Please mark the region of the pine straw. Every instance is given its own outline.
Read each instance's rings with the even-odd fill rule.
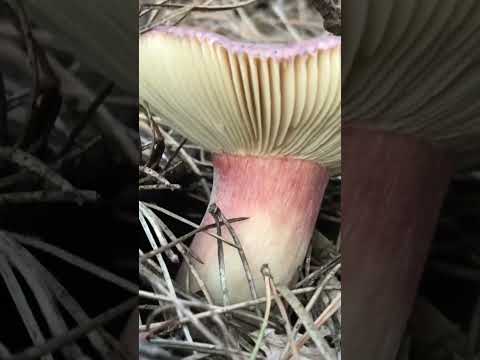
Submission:
[[[98,202],[99,192],[75,187],[67,178],[74,178],[86,168],[73,166],[71,162],[77,162],[96,145],[105,145],[110,134],[114,138],[119,128],[126,128],[123,117],[117,119],[105,105],[115,98],[106,99],[89,88],[101,81],[86,66],[60,48],[50,33],[39,27],[32,26],[30,14],[23,7],[21,1],[9,1],[1,3],[0,40],[2,47],[0,82],[0,212],[8,215],[0,221],[0,226],[16,227],[15,222],[22,220],[22,233],[35,233],[35,206],[41,203],[46,213],[60,203],[80,204]],[[138,289],[136,285],[51,244],[52,239],[45,239],[14,233],[0,228],[0,287],[1,300],[0,317],[2,324],[0,350],[0,359],[28,359],[85,358],[94,354],[101,359],[124,358],[116,351],[123,351],[122,346],[106,329],[108,323],[136,307]],[[93,317],[73,295],[79,282],[63,281],[67,274],[55,274],[50,261],[37,252],[53,255],[53,261],[64,262],[113,284],[128,292],[131,298],[117,306]],[[98,110],[99,117],[112,125],[102,132],[88,125]],[[132,105],[132,98],[120,92],[115,101]],[[50,226],[57,228],[62,226],[53,214]],[[63,99],[62,107],[55,106],[60,94]],[[24,340],[28,347],[15,353]],[[24,212],[21,219],[14,218],[21,208]],[[105,166],[100,156],[98,166]],[[83,114],[80,119],[73,114]],[[38,61],[40,66],[31,66]],[[89,108],[84,112],[82,106]],[[48,57],[48,62],[41,60]]]
[[[265,270],[266,297],[228,306],[216,306],[204,298],[195,294],[185,293],[175,285],[175,264],[182,260],[190,264],[196,260],[184,243],[193,237],[197,232],[215,229],[216,224],[201,228],[187,216],[172,212],[159,205],[141,201],[139,209],[140,220],[152,250],[146,253],[140,250],[141,304],[140,310],[143,321],[140,326],[141,338],[148,338],[149,344],[141,345],[141,351],[149,352],[149,346],[154,344],[185,356],[194,352],[233,358],[260,358],[284,354],[283,358],[288,358],[293,354],[311,355],[315,358],[336,359],[340,348],[340,283],[337,277],[340,269],[340,258],[334,244],[318,233],[314,245],[304,263],[299,281],[290,289],[276,285],[269,272]],[[176,165],[180,163],[197,165],[189,170],[193,173],[200,172],[191,189],[179,189],[165,178],[161,181],[145,173],[140,182],[159,186],[164,191],[185,191],[193,198],[202,199],[206,204],[208,193],[202,186],[202,180],[211,186],[211,166],[208,161],[208,154],[188,143],[184,143],[183,149],[178,150],[182,141],[173,132],[158,128],[165,137],[166,151],[155,173],[169,175],[164,166],[168,163]],[[333,202],[338,202],[339,185],[335,184],[326,196],[326,204],[321,215],[338,227],[338,219]],[[185,224],[193,228],[187,234],[177,235],[166,225],[166,217]],[[333,345],[325,340],[326,335],[332,340]],[[228,219],[230,223],[244,219]]]
[[[0,343],[0,358],[8,360],[55,359],[52,354],[58,351],[66,358],[81,358],[85,356],[84,346],[76,342],[85,337],[94,350],[102,359],[125,358],[117,351],[124,352],[123,346],[106,331],[104,327],[108,322],[133,309],[137,304],[137,285],[77,256],[37,238],[22,235],[0,230],[0,276],[5,282],[10,294],[13,298],[21,318],[31,337],[34,345],[17,354],[11,354],[6,346]],[[48,269],[41,264],[31,252],[29,248],[36,249],[49,254],[73,266],[98,277],[132,294],[130,299],[108,310],[94,318],[90,317],[76,300]],[[44,330],[40,327],[41,322],[46,322],[53,337],[45,339]],[[30,292],[38,303],[39,310],[34,310],[30,296]],[[67,325],[73,319],[76,327],[71,328]],[[29,291],[25,289],[24,282],[28,285]]]
[[[208,204],[212,180],[212,166],[209,153],[182,138],[171,129],[160,127],[146,105],[140,112],[140,128],[143,155],[140,178],[141,201],[139,205],[139,217],[147,239],[139,251],[141,287],[140,323],[140,359],[146,359],[164,356],[193,359],[207,358],[212,359],[316,359],[335,360],[340,358],[341,320],[341,285],[339,279],[341,267],[338,246],[340,215],[340,179],[334,179],[327,190],[319,219],[330,232],[331,241],[324,235],[316,233],[304,263],[297,283],[289,288],[277,284],[266,266],[263,271],[267,296],[238,304],[222,306],[213,305],[208,299],[197,294],[186,293],[177,287],[174,280],[178,263],[185,260],[191,267],[196,255],[189,253],[187,243],[197,232],[206,231],[215,236],[216,224],[200,228],[196,221],[202,218],[202,209],[195,209],[195,213],[175,213],[163,207],[168,205],[148,201],[152,188],[162,192],[171,191]],[[179,3],[156,1],[166,6],[141,7],[141,32],[158,24],[178,24],[201,27],[233,38],[261,42],[280,42],[295,41],[321,34],[324,30],[322,16],[306,0],[288,1],[197,1],[195,9],[191,1]],[[176,234],[170,227],[177,222],[193,228],[185,234]],[[192,174],[195,178],[182,187],[175,181],[184,183]],[[230,223],[244,219],[219,219]],[[142,1],[144,5],[153,1]]]
[[[200,27],[229,37],[233,39],[272,43],[292,41],[313,37],[325,32],[323,16],[306,0],[285,1],[281,0],[273,1],[227,0],[207,1],[197,1],[197,7],[188,6],[180,7],[157,7],[149,11],[147,5],[140,13],[141,33],[157,25],[173,25],[181,22],[182,25]],[[312,0],[311,2],[331,3],[330,1]],[[150,4],[151,1],[141,0],[142,4]],[[182,1],[189,4],[194,3],[193,1]],[[228,10],[234,6],[235,10]]]

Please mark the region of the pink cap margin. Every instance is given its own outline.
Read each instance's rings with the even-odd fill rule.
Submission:
[[[224,36],[196,28],[179,26],[158,26],[142,36],[150,37],[160,33],[179,38],[195,38],[213,44],[217,44],[223,47],[230,52],[235,53],[245,53],[250,56],[263,58],[286,59],[306,55],[312,55],[320,51],[330,50],[341,46],[341,37],[329,34],[324,35],[295,43],[278,44],[270,43],[256,43],[231,40]]]

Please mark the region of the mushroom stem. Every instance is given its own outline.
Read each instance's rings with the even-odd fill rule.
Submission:
[[[394,360],[414,301],[439,214],[453,170],[452,162],[442,152],[410,136],[397,135],[354,127],[342,127],[342,174],[343,178],[342,189],[342,284],[344,301],[342,334],[345,358],[354,358],[360,360]]]
[[[281,284],[287,284],[294,279],[305,257],[318,215],[325,188],[329,179],[327,170],[315,162],[282,157],[274,158],[221,154],[214,157],[214,179],[210,204],[215,203],[226,218],[249,217],[244,221],[232,224],[244,251],[253,279],[258,296],[264,296],[265,289],[261,268],[263,264],[268,264],[276,281]],[[193,262],[215,303],[222,304],[223,294],[221,285],[217,241],[206,233],[198,233],[190,248],[203,263]],[[223,244],[225,265],[226,286],[231,303],[236,303],[247,300],[252,297],[244,268],[237,248]],[[188,270],[184,263],[176,280],[185,286]],[[222,237],[229,242],[234,243],[226,226],[222,226]],[[206,213],[201,225],[216,223],[211,214]],[[199,290],[190,274],[191,291]]]

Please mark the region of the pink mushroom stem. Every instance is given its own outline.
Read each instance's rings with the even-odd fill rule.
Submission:
[[[305,257],[318,215],[325,188],[329,179],[327,170],[315,162],[282,157],[263,157],[228,155],[221,154],[214,157],[214,180],[210,203],[218,206],[226,218],[249,217],[243,222],[231,223],[241,243],[251,270],[256,290],[260,297],[266,293],[263,278],[260,269],[263,264],[268,264],[273,275],[278,283],[287,284],[294,279]],[[222,303],[223,293],[219,276],[219,266],[217,240],[205,233],[199,233],[194,239],[190,249],[201,259],[203,264],[195,262],[195,266],[216,303]],[[232,303],[243,301],[251,297],[246,275],[237,248],[224,244],[225,274],[227,289]],[[211,214],[207,213],[203,218],[202,225],[216,223]],[[222,235],[225,240],[234,243],[226,227],[222,225]],[[178,278],[184,283],[188,270],[184,263]]]
[[[345,358],[360,360],[391,360],[395,359],[412,306],[436,225],[443,198],[446,193],[453,170],[451,160],[440,151],[410,136],[404,136],[354,127],[343,127],[342,132],[342,216],[342,284],[344,301],[342,312],[343,317],[342,334]]]

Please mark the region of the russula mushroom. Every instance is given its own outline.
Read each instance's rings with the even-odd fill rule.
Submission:
[[[147,102],[160,119],[194,142],[213,152],[214,180],[210,203],[218,206],[226,218],[245,217],[250,219],[232,225],[240,241],[251,271],[256,292],[260,296],[265,293],[263,278],[260,269],[263,264],[269,264],[272,273],[278,283],[287,284],[294,278],[304,259],[316,221],[324,191],[330,175],[338,172],[340,157],[340,37],[326,35],[294,44],[256,44],[234,41],[213,33],[182,27],[159,27],[140,37],[140,97]],[[193,262],[215,303],[223,303],[217,241],[203,232],[194,237],[191,249],[204,263]],[[223,244],[225,267],[226,289],[231,303],[249,300],[252,296],[239,253],[236,248]],[[184,285],[188,276],[193,290],[198,288],[184,263],[177,278]],[[222,225],[222,235],[226,241],[233,241],[226,227]],[[204,217],[202,224],[216,223],[208,212]]]
[[[410,313],[445,193],[452,175],[455,171],[469,167],[480,159],[480,106],[478,102],[479,70],[478,32],[480,5],[479,1],[440,1],[400,0],[374,1],[363,0],[344,8],[343,35],[346,39],[342,54],[343,111],[342,116],[342,262],[343,314],[342,335],[343,357],[361,360],[394,360]]]

